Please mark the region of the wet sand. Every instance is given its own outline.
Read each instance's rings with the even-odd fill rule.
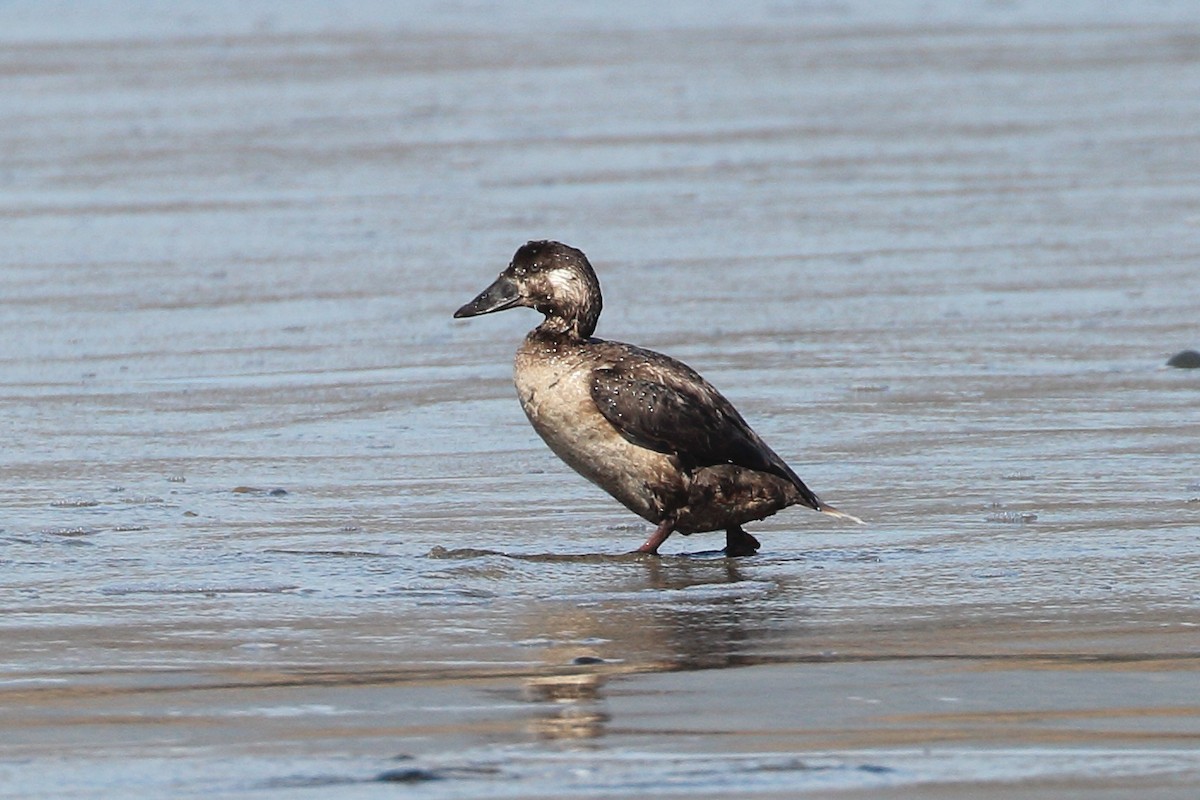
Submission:
[[[1193,797],[1200,775],[1200,474],[1195,461],[1200,371],[1166,368],[1173,352],[1199,347],[1200,13],[1184,2],[1102,12],[1086,5],[782,4],[644,8],[479,10],[431,4],[418,10],[263,3],[151,12],[131,0],[90,12],[29,3],[0,4],[0,208],[6,251],[0,270],[0,401],[8,444],[0,451],[0,797],[393,796],[406,785],[422,797],[796,797]],[[723,559],[720,535],[671,538],[660,560],[626,556],[649,528],[556,461],[524,421],[509,380],[511,356],[533,312],[455,322],[449,313],[485,285],[527,238],[558,237],[589,253],[606,291],[599,335],[668,351],[706,374],[821,496],[870,522],[864,529],[794,509],[750,527],[765,547],[755,558]]]

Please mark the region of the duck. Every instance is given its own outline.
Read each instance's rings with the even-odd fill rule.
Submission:
[[[863,521],[822,501],[744,419],[727,398],[692,368],[669,356],[639,346],[594,337],[603,304],[599,279],[583,251],[557,241],[535,240],[519,246],[508,265],[491,284],[454,312],[454,318],[468,318],[526,306],[545,317],[525,338],[516,352],[513,375],[520,404],[535,431],[561,460],[656,528],[635,553],[654,555],[673,532],[687,535],[724,530],[726,534],[725,556],[752,556],[762,547],[742,526],[796,505],[858,523]]]

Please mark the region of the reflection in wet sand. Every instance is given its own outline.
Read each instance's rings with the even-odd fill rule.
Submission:
[[[603,602],[583,600],[572,605],[545,602],[537,604],[537,613],[523,617],[527,631],[551,632],[570,641],[535,639],[548,674],[535,675],[524,680],[524,697],[537,704],[540,712],[530,725],[537,738],[571,740],[601,738],[611,717],[604,707],[603,689],[609,676],[649,671],[716,669],[730,666],[738,659],[749,636],[743,624],[755,625],[752,608],[738,608],[742,595],[720,593],[695,598],[696,603],[646,602],[655,594],[735,585],[744,580],[735,559],[706,560],[691,565],[685,558],[674,558],[668,567],[660,558],[639,556],[630,559],[646,577],[641,588],[628,588],[632,609],[622,610],[608,597]]]
[[[537,703],[542,711],[530,724],[530,730],[537,738],[555,740],[578,740],[597,739],[605,734],[605,726],[612,718],[604,709],[603,687],[605,682],[603,676],[593,673],[572,674],[532,677],[525,681],[526,696],[533,702]]]

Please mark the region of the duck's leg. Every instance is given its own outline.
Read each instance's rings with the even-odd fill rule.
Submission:
[[[660,523],[654,532],[641,547],[634,552],[654,555],[658,554],[658,548],[670,536],[674,529],[674,519],[668,518]]]
[[[753,555],[760,549],[760,544],[757,539],[745,531],[739,526],[735,525],[726,529],[727,543],[725,549],[725,555],[732,557]]]

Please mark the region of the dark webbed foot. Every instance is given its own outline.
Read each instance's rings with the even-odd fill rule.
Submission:
[[[670,536],[674,529],[674,520],[668,519],[661,522],[654,532],[641,547],[634,552],[654,555],[658,555],[658,547]]]
[[[727,543],[724,551],[726,556],[733,557],[747,556],[756,554],[761,545],[757,539],[745,531],[739,526],[733,526],[726,530]]]

